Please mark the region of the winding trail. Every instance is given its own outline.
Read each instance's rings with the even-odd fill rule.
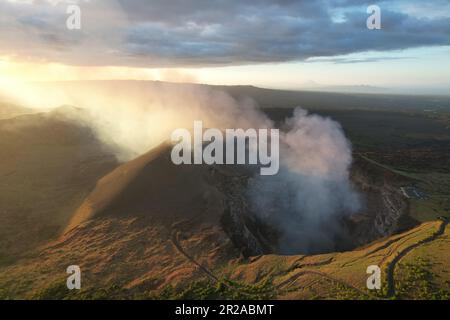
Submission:
[[[433,241],[440,236],[444,234],[446,227],[450,221],[450,219],[448,218],[442,222],[437,231],[428,237],[417,242],[407,247],[399,252],[398,253],[387,267],[387,271],[388,291],[387,296],[392,298],[395,294],[395,280],[394,275],[396,266],[399,261],[410,252],[416,248],[422,245]]]
[[[209,277],[215,282],[223,285],[229,289],[230,290],[240,293],[240,294],[249,296],[250,294],[239,288],[237,288],[222,280],[215,276],[213,272],[198,262],[190,255],[183,249],[179,242],[179,236],[180,232],[173,229],[171,233],[171,241],[172,243],[179,252],[187,259],[192,263],[194,264]]]
[[[240,293],[246,295],[250,294],[229,284],[215,276],[213,272],[198,262],[190,255],[183,249],[179,242],[179,238],[180,232],[175,229],[172,229],[171,236],[170,240],[179,253],[181,254],[192,263],[194,264],[216,283],[221,283],[229,289]],[[276,288],[279,289],[283,286],[298,279],[301,275],[312,274],[317,275],[352,289],[356,291],[362,295],[372,298],[378,299],[378,298],[338,278],[332,276],[326,273],[314,270],[301,270],[293,275],[288,279],[277,285]],[[317,264],[321,265],[329,263],[333,259],[331,258],[324,261]]]
[[[213,281],[217,282],[221,282],[210,270],[198,262],[183,249],[178,241],[179,233],[180,232],[174,231],[171,234],[171,241],[177,250],[186,258],[209,276]],[[224,285],[228,286],[225,282]]]
[[[395,268],[401,259],[413,250],[420,246],[435,240],[445,232],[447,226],[450,222],[450,219],[445,219],[440,225],[438,229],[433,234],[428,237],[410,245],[397,253],[397,254],[387,266],[387,275],[388,289],[387,298],[395,296]],[[245,295],[248,293],[237,288],[216,277],[213,272],[198,262],[182,248],[179,242],[179,238],[180,232],[175,229],[173,229],[171,233],[171,241],[177,250],[181,254],[192,263],[194,264],[209,277],[215,282],[221,283],[229,289]],[[279,289],[288,284],[293,282],[303,275],[311,274],[325,278],[330,281],[335,282],[352,289],[364,296],[374,299],[381,299],[362,290],[357,287],[350,284],[345,281],[323,272],[315,270],[301,270],[279,284],[275,287]],[[304,267],[308,265],[303,265],[293,269],[295,269]],[[404,236],[395,240],[402,240]],[[330,261],[326,260],[325,263]]]
[[[277,285],[279,286],[277,287],[281,287],[289,283],[294,281],[303,275],[310,274],[320,276],[329,280],[330,281],[338,283],[344,286],[352,289],[356,291],[362,295],[373,299],[379,299],[378,297],[374,296],[369,293],[362,290],[340,279],[323,272],[315,270],[303,270],[293,275],[293,276]]]

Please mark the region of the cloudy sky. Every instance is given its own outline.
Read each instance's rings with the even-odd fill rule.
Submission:
[[[423,1],[419,0],[369,1],[345,0],[265,0],[245,1],[223,0],[71,0],[0,0],[0,77],[12,79],[33,80],[131,79],[152,79],[219,84],[249,84],[267,87],[300,89],[305,87],[367,85],[405,91],[446,93],[450,87],[450,0]],[[366,27],[367,7],[376,3],[381,9],[381,30],[370,30]],[[68,4],[77,4],[81,10],[81,30],[69,30],[66,26]]]

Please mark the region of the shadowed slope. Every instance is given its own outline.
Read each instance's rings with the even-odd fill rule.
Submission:
[[[55,110],[55,112],[23,115],[6,119],[0,119],[0,264],[8,263],[18,258],[28,250],[57,236],[65,228],[73,213],[94,186],[97,180],[116,166],[117,162],[111,151],[97,140],[91,130],[66,119]]]
[[[149,215],[153,217],[157,217],[166,223],[173,223],[180,219],[189,219],[200,218],[217,223],[223,210],[222,196],[212,182],[207,180],[211,177],[211,169],[207,166],[184,165],[178,166],[174,165],[170,158],[170,144],[162,143],[161,145],[134,160],[120,166],[106,176],[99,180],[96,187],[76,212],[65,231],[70,230],[88,219],[105,214],[114,215]]]

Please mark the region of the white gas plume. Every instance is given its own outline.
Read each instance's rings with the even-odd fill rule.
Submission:
[[[130,160],[148,151],[165,140],[169,140],[172,131],[178,128],[190,128],[195,120],[202,120],[205,127],[234,128],[272,127],[272,123],[264,114],[257,110],[256,104],[249,98],[238,102],[225,93],[220,91],[210,89],[206,86],[185,84],[175,84],[160,82],[132,81],[86,81],[82,82],[70,82],[23,84],[16,84],[7,90],[3,90],[3,96],[9,96],[11,100],[37,110],[45,111],[62,106],[70,106],[81,108],[83,112],[66,112],[66,116],[92,128],[101,141],[113,147],[119,160],[123,161]]]
[[[224,92],[212,89],[208,86],[157,82],[121,81],[75,82],[17,85],[0,93],[28,107],[34,108],[38,111],[65,105],[73,106],[82,109],[65,108],[65,117],[90,127],[99,139],[114,149],[119,160],[126,161],[138,156],[170,138],[172,131],[178,128],[191,128],[195,120],[202,120],[205,127],[224,129],[229,128],[273,128],[274,124],[257,106],[252,99],[236,100]],[[339,223],[342,217],[359,209],[358,195],[352,188],[349,178],[349,169],[352,160],[351,147],[338,123],[330,119],[308,114],[305,110],[297,108],[292,117],[285,121],[280,138],[280,172],[274,176],[255,176],[249,183],[248,193],[251,211],[273,225],[282,232],[279,242],[280,251],[286,253],[304,253],[334,249],[337,238],[346,236]]]
[[[294,111],[293,117],[286,120],[284,134],[280,138],[282,142],[280,154],[281,168],[279,175],[270,178],[264,177],[255,177],[250,181],[249,192],[251,203],[252,211],[271,224],[277,225],[283,232],[279,241],[279,250],[285,254],[300,253],[314,253],[327,251],[340,250],[339,244],[343,244],[347,240],[348,235],[342,223],[342,218],[359,210],[360,204],[359,196],[353,188],[349,179],[349,170],[352,160],[350,145],[338,123],[330,119],[315,115],[309,115],[304,109],[298,108]]]

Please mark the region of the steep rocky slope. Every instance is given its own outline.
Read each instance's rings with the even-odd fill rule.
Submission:
[[[391,235],[396,232],[411,228],[417,223],[408,216],[409,212],[408,202],[400,190],[401,186],[407,183],[407,179],[397,175],[390,171],[376,165],[368,161],[359,155],[355,155],[351,173],[351,180],[363,196],[362,198],[363,206],[360,212],[350,218],[350,225],[355,243],[358,245],[362,245],[376,239]]]

